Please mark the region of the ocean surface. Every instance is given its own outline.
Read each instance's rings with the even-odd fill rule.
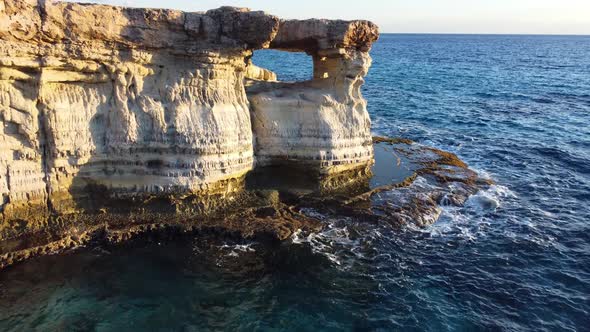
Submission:
[[[590,331],[590,36],[384,35],[372,48],[373,65],[364,87],[375,134],[407,138],[455,153],[483,175],[494,179],[497,184],[473,197],[462,207],[446,207],[437,223],[422,229],[409,224],[400,230],[383,225],[362,224],[352,219],[332,220],[318,214],[329,225],[324,233],[308,237],[298,237],[273,249],[254,243],[216,243],[215,239],[200,238],[179,241],[130,244],[109,250],[90,248],[63,255],[39,258],[0,272],[0,331],[194,331],[207,330],[374,331],[409,330],[438,331]],[[306,55],[263,50],[255,55],[253,62],[277,72],[281,80],[303,80],[311,77],[311,59]]]

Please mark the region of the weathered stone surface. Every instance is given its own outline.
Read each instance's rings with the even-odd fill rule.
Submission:
[[[361,94],[361,88],[371,63],[371,59],[368,53],[372,43],[379,37],[376,25],[366,21],[291,20],[282,21],[277,35],[270,47],[282,50],[307,52],[313,59],[313,79],[305,82],[285,83],[264,83],[254,84],[248,88],[248,94],[251,104],[257,161],[262,165],[284,164],[318,168],[324,173],[336,173],[356,168],[365,168],[372,162],[373,154],[370,129],[371,124],[365,101]]]
[[[78,201],[87,196],[88,186],[105,188],[115,194],[193,193],[227,189],[227,180],[240,178],[252,168],[254,160],[249,108],[243,85],[245,58],[250,56],[253,49],[267,46],[278,31],[279,19],[266,13],[226,7],[202,13],[186,13],[172,10],[140,9],[84,4],[5,0],[0,9],[0,118],[3,128],[0,138],[0,188],[4,215],[20,218],[21,210],[31,210],[34,205],[49,207],[59,212],[73,211],[80,207]]]
[[[280,26],[277,36],[273,40],[271,44],[271,48],[292,51],[304,51],[311,54],[334,51],[342,49],[356,49],[365,52],[369,51],[373,42],[377,41],[379,34],[378,27],[370,21],[359,20],[353,21],[314,19],[307,20],[282,20]]]
[[[240,8],[224,7],[203,13],[186,13],[174,10],[129,8],[98,5],[21,0],[4,0],[0,9],[0,118],[4,129],[0,137],[0,189],[4,215],[28,221],[33,207],[40,208],[34,215],[42,219],[50,212],[65,213],[87,208],[84,201],[93,199],[89,193],[106,190],[113,196],[217,192],[227,190],[231,179],[241,179],[254,165],[253,129],[256,135],[258,159],[262,165],[279,157],[306,166],[308,161],[331,171],[339,164],[355,165],[370,162],[372,155],[370,140],[370,121],[359,89],[371,61],[366,51],[377,37],[376,26],[366,21],[351,22],[318,20],[280,22],[275,16]],[[314,81],[284,88],[272,85],[270,90],[252,95],[253,124],[243,83],[244,78],[273,81],[277,78],[272,72],[253,66],[249,60],[253,49],[266,47],[307,51],[315,57]]]
[[[259,67],[253,64],[254,63],[249,63],[246,68],[245,75],[246,80],[260,81],[273,82],[277,82],[277,75],[273,72],[264,68]]]
[[[377,34],[377,28],[367,21],[281,21],[273,15],[241,8],[225,7],[204,12],[188,13],[174,10],[128,8],[102,5],[30,0],[0,0],[0,212],[0,241],[17,241],[24,251],[35,243],[33,234],[53,234],[48,238],[62,243],[67,236],[96,231],[99,224],[110,224],[111,220],[127,220],[129,224],[140,224],[160,212],[189,220],[191,216],[213,214],[230,206],[236,211],[235,196],[244,189],[246,175],[257,164],[266,167],[279,159],[291,166],[314,167],[314,173],[343,173],[326,187],[347,183],[352,174],[363,174],[372,160],[369,117],[359,89],[370,64],[368,51]],[[315,58],[314,80],[292,85],[276,82],[276,74],[251,64],[252,51],[263,48],[307,52]],[[249,97],[246,92],[244,80],[256,80]],[[270,219],[257,217],[270,229]]]

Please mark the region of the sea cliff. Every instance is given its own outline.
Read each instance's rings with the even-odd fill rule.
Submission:
[[[410,185],[417,175],[428,175],[440,182],[459,182],[467,186],[461,197],[473,192],[478,177],[453,158],[404,141],[372,140],[370,119],[361,88],[372,61],[369,52],[378,35],[378,27],[369,21],[312,20],[283,20],[263,12],[231,7],[191,13],[164,9],[143,9],[48,1],[6,0],[0,2],[0,167],[0,267],[34,256],[58,251],[99,239],[115,243],[145,232],[215,230],[241,237],[260,237],[283,240],[300,231],[320,230],[322,223],[301,211],[302,203],[376,215],[350,207],[361,201],[370,202],[374,193]],[[312,80],[302,82],[278,82],[275,74],[251,63],[254,50],[273,49],[289,52],[306,52],[314,61]],[[399,144],[395,149],[412,156],[404,176],[394,181],[391,175],[378,187],[371,178],[389,167],[396,173],[402,160],[376,169],[374,144]],[[440,192],[425,203],[404,204],[412,216],[432,212]],[[440,177],[441,165],[456,167],[460,177]],[[391,149],[384,156],[398,153]]]
[[[247,172],[253,169],[255,163],[266,163],[272,160],[309,161],[323,171],[340,164],[357,167],[370,162],[372,154],[369,117],[359,89],[370,62],[368,51],[378,35],[376,26],[367,21],[283,21],[272,15],[240,8],[224,7],[202,13],[187,13],[173,10],[129,8],[71,3],[8,0],[3,2],[0,14],[0,118],[4,129],[1,135],[0,188],[4,221],[28,217],[33,209],[36,218],[53,212],[64,213],[75,211],[92,190],[115,197],[146,195],[192,194],[201,195],[235,190]],[[299,87],[275,88],[251,95],[249,103],[244,84],[245,77],[272,80],[272,74],[248,65],[253,50],[271,48],[308,52],[317,64],[313,80]]]

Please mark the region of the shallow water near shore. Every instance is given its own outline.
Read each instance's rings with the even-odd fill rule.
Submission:
[[[444,206],[437,222],[424,228],[410,224],[399,227],[346,217],[334,218],[311,209],[304,212],[328,225],[323,232],[313,235],[297,234],[288,242],[272,245],[253,242],[238,242],[211,237],[181,238],[174,241],[137,241],[106,249],[88,248],[65,254],[34,259],[0,272],[0,330],[80,331],[147,330],[345,330],[586,330],[590,324],[590,211],[590,37],[531,36],[383,35],[372,51],[374,61],[364,89],[376,134],[405,138],[453,152],[497,184],[471,197],[462,207]],[[261,52],[253,59],[258,65],[275,70],[283,80],[307,79],[311,73],[311,61],[303,54]],[[378,193],[380,202],[397,201],[404,190]],[[431,185],[419,177],[406,192]]]

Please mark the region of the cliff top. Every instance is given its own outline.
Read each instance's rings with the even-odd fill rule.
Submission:
[[[176,10],[161,9],[131,8],[96,4],[27,0],[2,0],[0,4],[0,39],[16,41],[21,40],[51,43],[92,43],[96,42],[111,43],[124,47],[141,48],[208,49],[214,44],[215,48],[244,49],[275,48],[280,49],[313,52],[321,49],[342,48],[353,48],[368,50],[378,37],[378,27],[369,21],[315,20],[283,20],[261,11],[251,11],[247,8],[223,7],[205,12],[184,12]]]

